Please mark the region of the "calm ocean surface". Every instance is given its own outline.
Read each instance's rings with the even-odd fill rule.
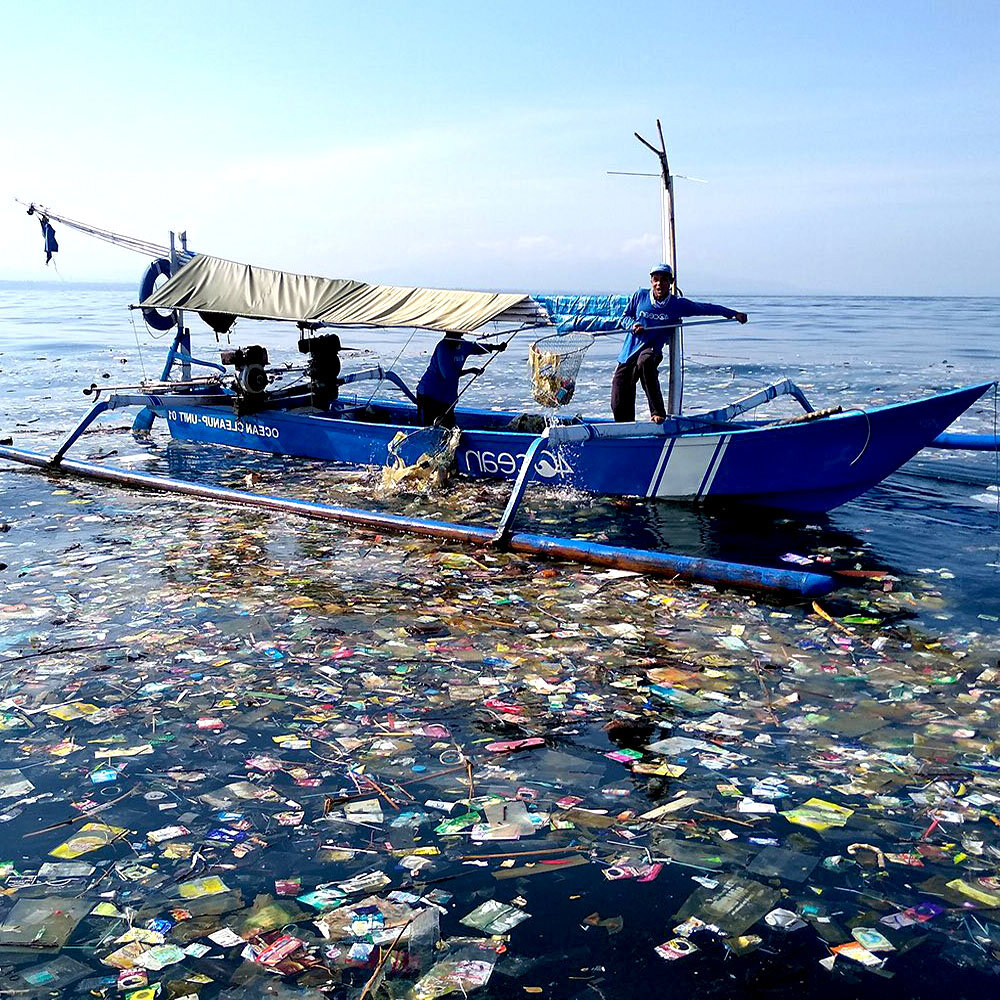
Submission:
[[[1000,574],[996,459],[988,454],[928,451],[867,495],[831,513],[798,521],[736,511],[707,513],[682,504],[639,501],[629,507],[589,497],[546,494],[534,498],[530,515],[548,532],[583,535],[685,553],[780,566],[788,553],[831,560],[833,567],[887,570],[901,579],[896,588],[915,592],[914,611],[927,624],[957,631],[996,631]],[[798,382],[816,407],[891,402],[1000,376],[1000,298],[736,297],[696,289],[691,295],[744,308],[752,317],[749,326],[712,325],[687,333],[688,370],[685,405],[690,410],[723,403],[783,376]],[[170,335],[152,336],[138,315],[126,309],[136,292],[128,288],[0,284],[0,435],[29,450],[43,450],[71,427],[89,405],[81,390],[91,384],[133,384],[144,376],[158,376]],[[108,417],[75,448],[77,457],[113,453],[133,466],[235,482],[253,468],[293,489],[302,464],[170,444],[162,431],[142,446],[122,432],[131,417]],[[533,410],[526,368],[527,350],[534,336],[526,333],[464,397],[469,403]],[[436,340],[431,335],[361,333],[345,335],[359,365],[379,360],[415,383]],[[597,341],[587,358],[570,412],[607,413],[609,381],[619,341]],[[425,509],[480,521],[498,510],[507,491],[462,484]],[[292,327],[242,321],[231,338],[232,345],[266,344],[273,362],[300,363]],[[995,398],[991,392],[960,420],[957,429],[989,433],[996,424]],[[193,317],[194,354],[217,361],[216,336]],[[0,470],[0,493],[16,486],[10,470]],[[349,478],[351,504],[362,505],[355,477]]]

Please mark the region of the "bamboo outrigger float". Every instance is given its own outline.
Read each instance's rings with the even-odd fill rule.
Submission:
[[[589,565],[668,576],[698,582],[765,590],[796,592],[806,596],[820,596],[837,586],[831,576],[787,569],[776,569],[647,550],[619,547],[571,539],[507,530],[499,541],[496,527],[459,524],[258,494],[110,467],[95,463],[65,460],[53,464],[52,457],[0,446],[0,457],[57,474],[63,473],[122,486],[188,496],[238,506],[278,511],[317,520],[328,520],[375,530],[408,534],[470,544],[481,547],[498,546],[514,552],[577,562]]]

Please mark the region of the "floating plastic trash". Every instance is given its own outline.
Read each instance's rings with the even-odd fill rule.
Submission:
[[[539,405],[553,408],[568,404],[575,394],[577,377],[587,352],[595,340],[590,334],[570,333],[563,335],[554,334],[539,339],[532,344],[529,353],[529,374],[533,397]]]

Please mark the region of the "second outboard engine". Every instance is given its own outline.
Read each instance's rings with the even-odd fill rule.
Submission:
[[[268,384],[270,380],[266,370],[269,356],[265,347],[257,345],[222,351],[221,360],[223,365],[232,366],[236,369],[235,380],[236,395],[233,402],[234,412],[238,415],[253,413],[261,409],[266,400]]]
[[[320,410],[327,410],[330,403],[338,398],[338,379],[341,369],[339,354],[342,348],[340,339],[335,333],[321,336],[303,337],[298,341],[298,351],[309,356],[307,370],[310,381],[313,406]]]

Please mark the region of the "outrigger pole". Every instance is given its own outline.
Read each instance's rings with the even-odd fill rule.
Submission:
[[[624,548],[568,538],[513,532],[498,546],[496,529],[486,526],[467,525],[291,499],[195,483],[177,479],[60,458],[56,464],[53,457],[8,447],[0,447],[0,458],[35,467],[53,475],[64,472],[91,479],[147,490],[191,496],[231,505],[274,510],[308,518],[334,521],[381,531],[391,531],[507,549],[514,552],[719,585],[798,593],[804,596],[818,596],[832,591],[837,585],[831,577],[809,572],[756,566],[640,549]]]
[[[661,232],[663,261],[669,263],[673,271],[675,288],[677,280],[677,267],[673,178],[670,170],[661,121],[657,119],[656,124],[660,145],[658,149],[638,133],[634,133],[635,137],[657,156],[660,163],[662,184],[661,191]],[[667,411],[670,415],[682,414],[684,371],[682,326],[672,327],[668,338],[669,364]]]

